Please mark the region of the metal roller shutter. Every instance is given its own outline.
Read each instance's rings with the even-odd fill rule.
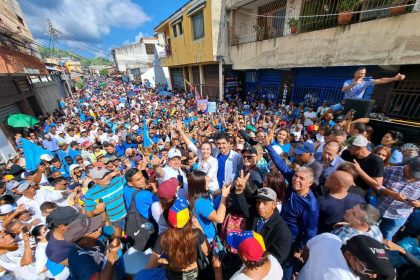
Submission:
[[[0,107],[0,122],[5,122],[7,118],[10,114],[15,114],[22,113],[19,106],[15,103],[2,107]]]
[[[210,99],[217,99],[219,94],[219,68],[217,64],[213,64],[209,65],[203,65],[205,85],[203,87],[203,97],[204,99],[207,95]]]

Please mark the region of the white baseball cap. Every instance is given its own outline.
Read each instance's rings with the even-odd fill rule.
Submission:
[[[49,162],[50,161],[53,159],[53,158],[54,157],[49,154],[42,154],[40,157],[41,160]]]
[[[367,138],[361,135],[357,135],[359,136],[355,137],[353,141],[350,140],[350,144],[353,146],[361,147],[365,147],[368,146],[368,142]]]
[[[76,168],[79,168],[81,166],[78,164],[71,164],[69,168],[69,169],[71,175],[72,171]]]
[[[168,158],[171,159],[175,157],[182,157],[182,156],[181,152],[177,149],[173,148],[174,149],[170,149],[168,153]]]
[[[8,214],[16,209],[17,208],[12,205],[9,204],[5,204],[0,206],[0,215],[4,215]]]

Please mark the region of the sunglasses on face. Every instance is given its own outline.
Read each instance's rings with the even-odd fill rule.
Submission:
[[[255,157],[253,156],[243,156],[244,159],[249,160],[253,159]]]

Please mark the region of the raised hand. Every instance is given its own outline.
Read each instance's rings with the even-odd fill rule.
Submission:
[[[394,78],[398,81],[404,80],[405,79],[405,75],[398,73]]]
[[[238,194],[242,193],[250,176],[250,173],[249,173],[246,175],[244,175],[244,171],[242,169],[240,172],[240,175],[235,182],[235,193]]]
[[[222,197],[227,197],[229,195],[232,185],[231,183],[227,184],[224,184],[222,188]]]

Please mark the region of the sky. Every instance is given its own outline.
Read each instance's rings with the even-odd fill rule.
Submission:
[[[26,20],[35,40],[45,47],[49,46],[49,40],[47,19],[51,21],[53,27],[59,31],[55,43],[55,47],[67,50],[89,58],[100,56],[110,58],[111,49],[139,41],[142,36],[154,36],[153,28],[190,0],[18,0]]]

